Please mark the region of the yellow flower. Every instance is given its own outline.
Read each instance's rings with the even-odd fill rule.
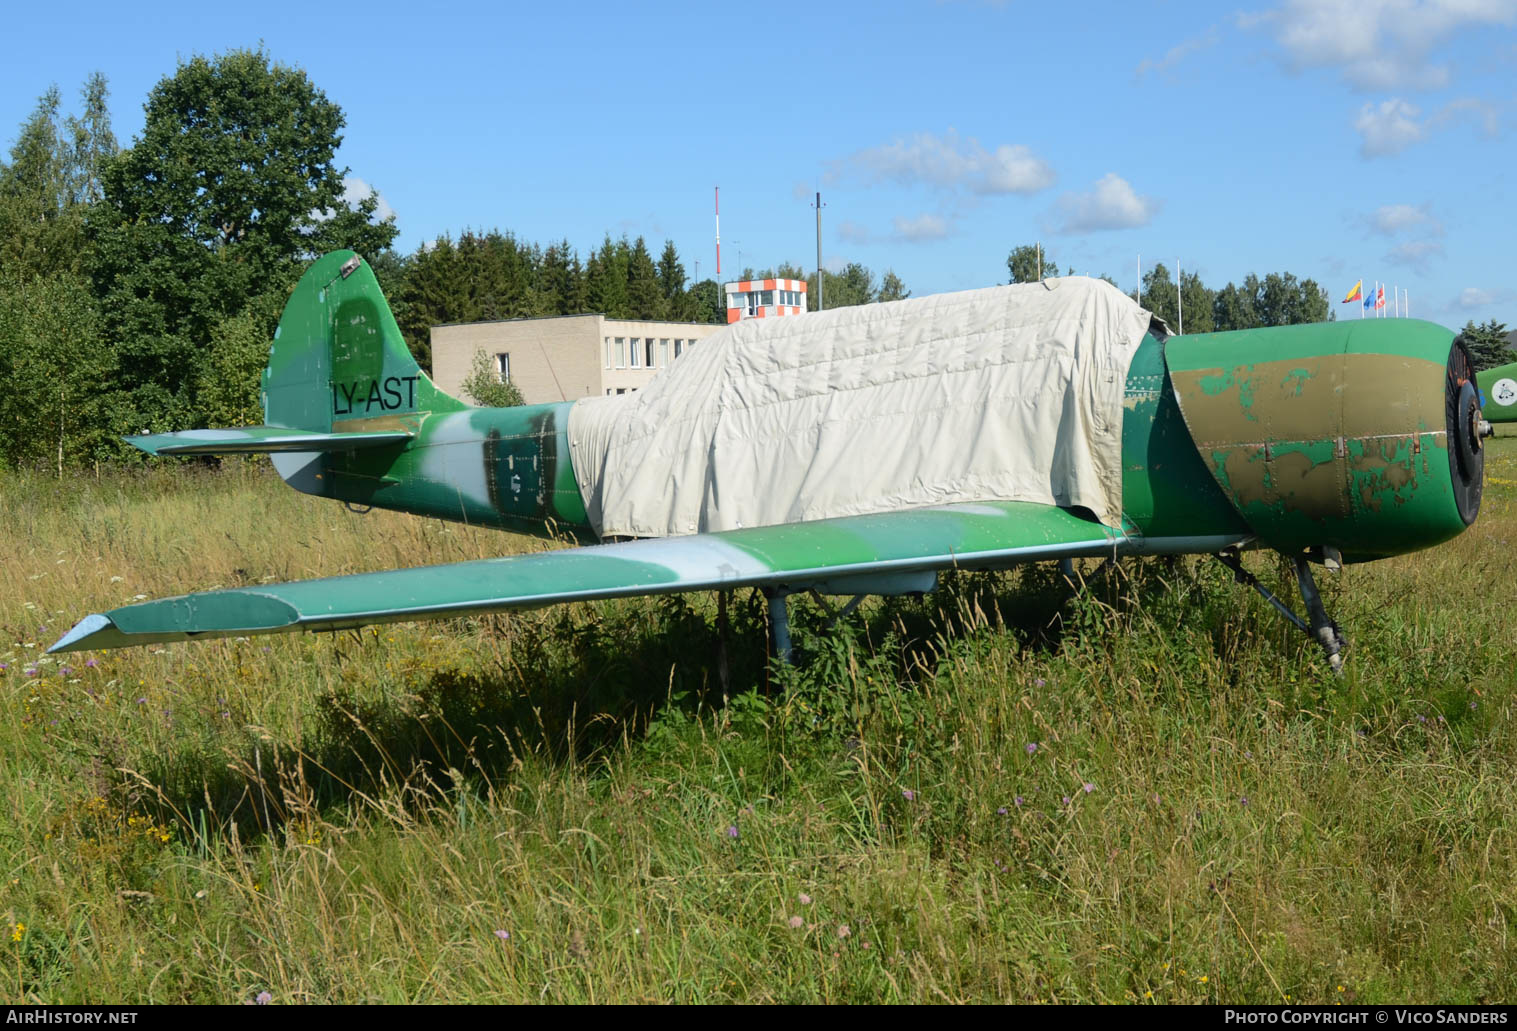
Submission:
[[[1148,999],[1153,998],[1153,991],[1149,990],[1145,992],[1144,998]]]
[[[12,937],[12,942],[20,942],[26,931],[26,925],[18,921],[14,926]]]
[[[1202,975],[1199,979],[1199,983],[1204,984],[1208,983],[1209,979],[1208,975]]]
[[[1341,985],[1338,985],[1336,990],[1341,993],[1345,991],[1345,986]]]

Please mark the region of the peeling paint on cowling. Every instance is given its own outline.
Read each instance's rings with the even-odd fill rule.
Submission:
[[[1272,546],[1293,552],[1328,544],[1357,559],[1394,554],[1456,535],[1464,526],[1454,506],[1445,427],[1445,383],[1453,334],[1432,324],[1405,320],[1391,328],[1382,320],[1371,335],[1354,322],[1175,337],[1165,345],[1171,380],[1186,423],[1211,475],[1251,528]]]

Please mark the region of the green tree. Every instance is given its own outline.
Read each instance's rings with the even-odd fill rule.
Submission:
[[[216,370],[202,370],[214,329],[249,309],[251,298],[287,292],[312,254],[348,244],[373,254],[386,248],[395,235],[393,220],[374,223],[375,197],[351,207],[342,200],[346,170],[334,162],[344,120],[341,110],[299,70],[272,61],[264,51],[237,50],[213,58],[193,57],[156,85],[148,97],[143,133],[103,170],[104,201],[92,207],[88,225],[94,244],[91,271],[106,321],[119,344],[121,386],[134,399],[136,424],[154,429],[199,422],[195,392]]]
[[[1493,318],[1485,323],[1477,325],[1472,319],[1468,321],[1459,335],[1469,350],[1474,368],[1478,371],[1517,361],[1517,356],[1507,338],[1507,327]]]
[[[655,319],[664,318],[666,311],[665,297],[659,273],[642,237],[638,237],[632,246],[627,261],[627,284],[626,317],[641,319]]]
[[[658,264],[657,276],[666,305],[672,307],[679,296],[684,292],[686,280],[686,272],[672,240],[667,239]]]
[[[0,163],[0,266],[14,274],[24,273],[47,275],[57,272],[77,272],[83,267],[86,248],[84,221],[87,207],[99,199],[99,171],[116,151],[106,104],[107,92],[105,78],[96,72],[83,90],[84,114],[59,122],[60,97],[56,87],[49,88],[20,130],[7,163]]]
[[[1177,309],[1178,291],[1169,269],[1162,263],[1156,263],[1144,273],[1142,283],[1141,306],[1159,317],[1175,332],[1178,328]]]
[[[908,299],[911,295],[911,291],[905,288],[904,284],[891,268],[887,270],[882,278],[877,300],[882,302]]]
[[[1007,258],[1007,265],[1011,284],[1038,282],[1040,266],[1042,278],[1053,278],[1059,275],[1056,263],[1052,261],[1046,250],[1040,250],[1040,245],[1020,245],[1012,249]]]
[[[828,310],[840,307],[872,303],[878,298],[872,272],[865,266],[857,262],[848,264],[841,273],[824,272],[825,303]],[[817,286],[815,272],[808,279],[808,311],[815,311],[817,302]]]
[[[470,370],[461,383],[462,392],[477,405],[492,407],[508,407],[521,405],[525,403],[519,388],[509,380],[502,378],[489,357],[483,350],[477,350],[472,358]]]
[[[8,273],[0,278],[0,378],[7,384],[0,396],[0,454],[8,465],[43,463],[55,467],[60,476],[66,467],[121,452],[114,435],[131,428],[115,409],[122,397],[111,388],[115,375],[113,351],[102,342],[98,309],[85,278],[67,273],[19,276]]]

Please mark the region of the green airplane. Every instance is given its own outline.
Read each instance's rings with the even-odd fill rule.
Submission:
[[[350,251],[317,259],[295,289],[279,325],[262,382],[265,426],[155,434],[128,439],[151,454],[268,453],[287,484],[312,495],[580,543],[588,546],[445,565],[200,593],[134,604],[84,618],[49,650],[57,652],[296,630],[323,631],[607,598],[755,586],[769,597],[774,651],[784,659],[790,650],[784,598],[801,590],[852,597],[929,591],[943,569],[999,569],[1031,561],[1192,553],[1216,555],[1320,645],[1337,671],[1345,639],[1325,612],[1308,564],[1370,561],[1433,546],[1459,534],[1476,519],[1483,485],[1482,438],[1488,435],[1466,349],[1443,327],[1408,319],[1341,322],[1175,337],[1143,311],[1127,367],[1108,376],[1120,410],[1120,507],[1099,520],[1088,505],[979,497],[942,504],[902,503],[821,519],[806,518],[806,496],[780,500],[787,515],[769,524],[620,540],[596,514],[595,470],[576,469],[570,427],[573,405],[619,403],[620,398],[499,408],[474,408],[439,391],[412,359],[369,266]],[[1292,559],[1307,612],[1305,620],[1248,576],[1237,553],[1250,547],[1271,548]],[[772,492],[773,484],[755,481],[711,504],[722,513]],[[766,332],[857,317],[843,309],[759,328]],[[683,390],[706,389],[677,364],[661,377],[685,376]],[[979,433],[946,445],[964,452],[982,444]],[[691,487],[659,485],[677,502]],[[800,426],[798,439],[822,431]],[[870,472],[892,476],[889,462]]]
[[[1477,386],[1482,407],[1482,417],[1491,423],[1496,424],[1517,421],[1517,362],[1480,371],[1476,377]]]

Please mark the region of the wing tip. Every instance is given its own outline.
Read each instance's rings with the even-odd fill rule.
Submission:
[[[104,631],[116,629],[114,623],[104,614],[91,614],[82,619],[47,650],[47,654],[83,650],[90,647],[89,640]]]

